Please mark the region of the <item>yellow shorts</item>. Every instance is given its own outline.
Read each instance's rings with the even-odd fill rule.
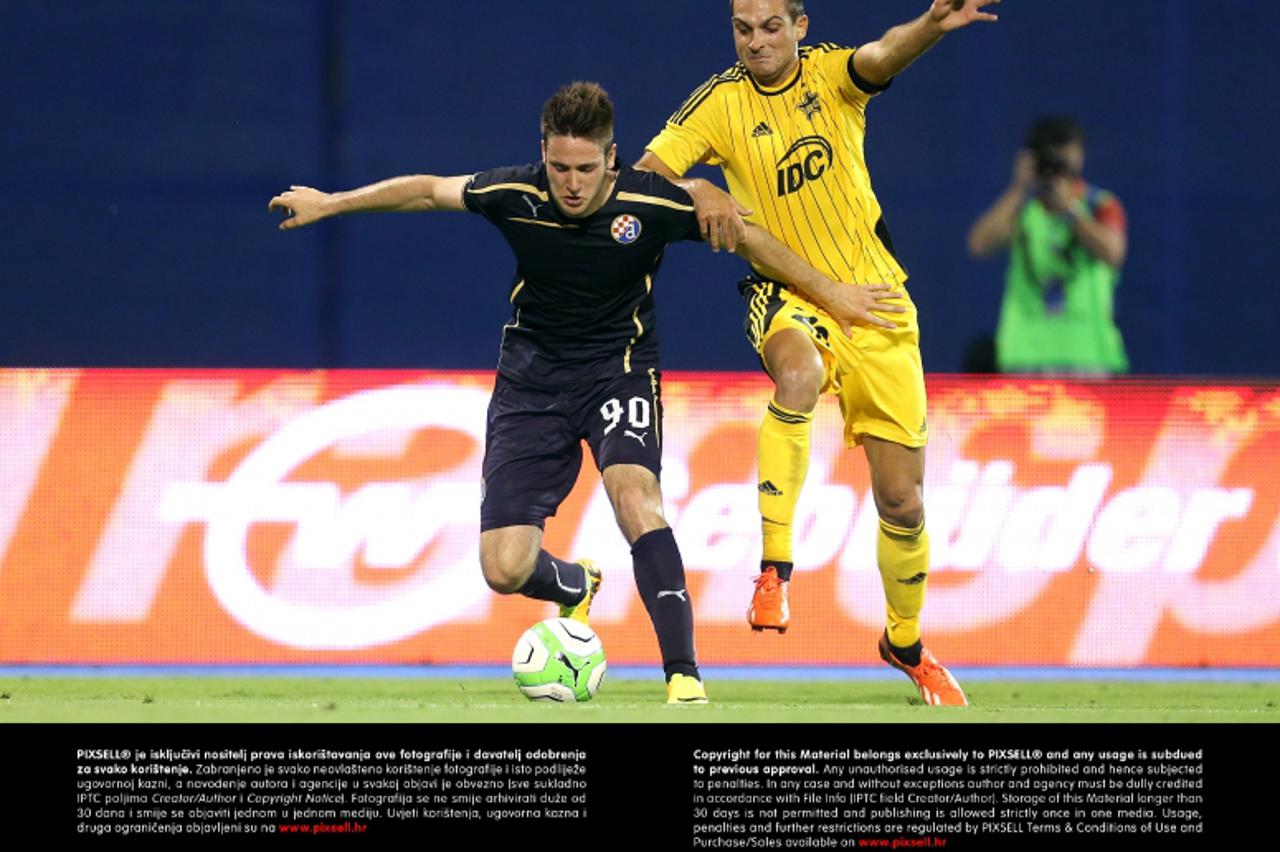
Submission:
[[[773,282],[748,279],[738,285],[749,306],[745,326],[747,336],[764,364],[763,351],[768,340],[783,329],[795,328],[809,335],[823,358],[826,374],[822,392],[837,394],[845,423],[845,442],[852,447],[868,435],[911,447],[923,447],[927,442],[927,404],[919,342],[916,308],[905,293],[901,301],[907,313],[883,315],[899,324],[894,330],[863,326],[855,327],[850,339],[828,315],[800,295]]]

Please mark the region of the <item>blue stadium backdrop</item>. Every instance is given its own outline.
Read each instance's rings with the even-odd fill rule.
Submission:
[[[6,0],[0,38],[0,92],[5,128],[0,137],[0,243],[6,309],[0,312],[0,362],[6,365],[399,366],[492,367],[511,261],[495,232],[473,217],[367,217],[282,236],[265,210],[267,198],[292,182],[339,189],[408,171],[461,172],[536,158],[538,107],[555,86],[578,77],[604,82],[619,104],[618,141],[630,161],[693,87],[734,60],[725,4],[719,0],[652,0],[646,3],[384,2],[86,2]],[[1026,123],[1043,110],[1073,112],[1090,132],[1088,175],[1123,198],[1130,216],[1131,248],[1118,301],[1119,317],[1138,373],[1280,375],[1272,336],[1276,315],[1276,111],[1258,109],[1280,11],[1264,4],[1083,0],[1066,5],[1006,0],[999,24],[960,32],[918,63],[870,111],[869,155],[875,181],[922,312],[926,369],[957,371],[968,341],[991,330],[999,297],[1002,264],[968,261],[962,241],[970,220],[1001,190]],[[666,364],[679,369],[754,369],[753,357],[741,339],[736,260],[690,245],[674,249],[659,282]],[[923,9],[925,2],[811,0],[812,39],[859,43]]]

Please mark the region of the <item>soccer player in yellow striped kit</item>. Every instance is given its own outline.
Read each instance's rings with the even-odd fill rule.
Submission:
[[[761,425],[758,444],[759,496],[763,536],[762,563],[748,618],[753,629],[785,631],[791,619],[786,595],[792,567],[792,521],[808,465],[810,424],[820,393],[836,394],[844,418],[846,443],[865,448],[879,517],[877,558],[886,598],[887,627],[879,641],[880,657],[909,676],[927,704],[967,705],[963,690],[922,644],[920,622],[930,559],[922,496],[927,422],[916,310],[903,285],[908,275],[898,260],[870,181],[864,155],[865,112],[868,101],[948,32],[997,17],[982,10],[999,0],[935,0],[920,17],[889,30],[878,40],[853,49],[828,44],[800,47],[809,25],[802,0],[730,0],[738,63],[697,88],[649,145],[638,165],[676,179],[698,162],[722,166],[731,193],[744,208],[713,188],[692,189],[707,239],[732,250],[741,232],[740,215],[747,215],[833,280],[854,283],[820,308],[783,283],[754,274],[739,285],[748,303],[746,332],[777,388]]]

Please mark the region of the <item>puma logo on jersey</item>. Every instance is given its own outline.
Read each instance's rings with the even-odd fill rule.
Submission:
[[[543,206],[546,206],[545,203],[541,204],[536,204],[533,200],[527,193],[521,196],[531,209],[531,215],[536,219],[538,209]]]
[[[911,577],[897,580],[899,583],[905,585],[918,585],[924,583],[927,577],[927,572],[920,572]]]
[[[624,430],[624,436],[630,437],[635,439],[643,446],[645,446],[645,438],[647,435],[647,431],[638,434],[630,430]]]
[[[759,138],[773,135],[773,131],[767,123],[763,121],[755,127],[752,133],[752,138]]]
[[[657,593],[657,598],[659,600],[665,596],[673,596],[678,598],[682,601],[687,603],[688,601],[685,588],[678,590],[662,590]]]

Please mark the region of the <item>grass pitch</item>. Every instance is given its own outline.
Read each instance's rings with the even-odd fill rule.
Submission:
[[[708,706],[665,706],[665,690],[660,680],[607,679],[597,698],[579,706],[526,701],[509,679],[357,679],[353,678],[156,676],[152,677],[0,677],[0,722],[265,723],[601,722],[610,723],[785,722],[862,723],[941,722],[1125,723],[1130,722],[1280,722],[1280,684],[1267,683],[963,680],[971,708],[924,707],[906,681],[717,681],[708,673]]]

